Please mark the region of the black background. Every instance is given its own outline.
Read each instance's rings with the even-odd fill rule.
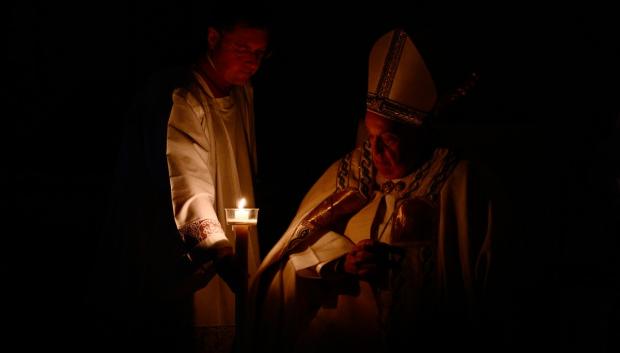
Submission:
[[[272,57],[255,78],[259,171],[257,204],[261,209],[260,242],[265,253],[286,227],[304,193],[329,164],[353,146],[358,118],[363,116],[368,52],[374,40],[394,23],[410,20],[411,11],[428,12],[427,20],[445,24],[446,32],[476,27],[488,77],[479,114],[442,124],[441,140],[487,162],[500,175],[512,202],[516,224],[510,252],[513,300],[504,307],[515,349],[530,349],[534,341],[553,351],[612,351],[618,348],[618,333],[611,327],[618,324],[617,224],[618,220],[619,144],[617,26],[611,12],[594,4],[548,9],[522,3],[515,8],[471,7],[416,3],[412,11],[389,1],[379,8],[366,5],[337,10],[326,4],[274,6],[279,32]],[[11,339],[23,350],[56,346],[71,349],[95,344],[80,339],[88,329],[88,314],[80,307],[95,245],[95,238],[119,146],[121,120],[135,93],[153,72],[185,62],[201,39],[192,23],[198,16],[189,2],[162,3],[146,1],[99,1],[76,4],[25,2],[10,7],[7,78],[8,105],[4,115],[5,160],[9,160],[5,228],[2,247],[3,307]]]

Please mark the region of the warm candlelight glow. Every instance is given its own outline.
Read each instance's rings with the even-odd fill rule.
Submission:
[[[248,221],[249,219],[250,210],[244,208],[246,204],[247,203],[245,198],[241,198],[238,202],[237,207],[234,212],[234,218],[239,221]]]
[[[237,208],[226,208],[226,218],[227,224],[234,225],[257,225],[258,208],[246,208],[247,202],[245,198],[240,198],[237,203]]]
[[[237,207],[238,209],[242,209],[246,206],[247,202],[245,198],[241,198],[238,202]]]

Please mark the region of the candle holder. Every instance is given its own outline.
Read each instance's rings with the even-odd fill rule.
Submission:
[[[257,208],[225,208],[226,217],[226,221],[228,225],[256,225],[257,223],[258,211],[260,210]]]
[[[258,208],[246,208],[240,207],[238,208],[225,208],[226,220],[227,224],[232,226],[235,237],[235,255],[242,271],[242,280],[235,296],[236,300],[235,307],[236,331],[235,337],[236,343],[236,347],[235,351],[240,352],[244,351],[243,345],[245,341],[244,337],[246,328],[248,280],[248,247],[249,227],[257,225]]]

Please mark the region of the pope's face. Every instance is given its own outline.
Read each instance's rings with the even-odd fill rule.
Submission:
[[[406,141],[403,131],[399,129],[399,124],[391,120],[382,117],[370,111],[366,111],[365,122],[371,146],[372,158],[374,164],[381,175],[389,179],[401,178],[407,175],[411,168],[411,162],[415,151],[413,151],[411,141]],[[407,136],[407,138],[413,138],[413,136]]]

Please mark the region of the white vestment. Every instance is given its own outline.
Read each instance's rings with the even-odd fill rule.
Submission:
[[[307,193],[287,231],[265,258],[252,282],[251,291],[255,308],[252,312],[252,347],[257,352],[293,351],[300,352],[323,352],[343,349],[354,352],[376,352],[389,351],[421,341],[433,342],[433,336],[448,329],[463,332],[473,327],[476,316],[473,312],[488,281],[493,235],[496,231],[495,204],[484,190],[492,185],[479,181],[469,162],[456,159],[446,150],[438,148],[430,160],[410,175],[400,180],[405,186],[402,190],[383,192],[371,181],[384,182],[365,170],[370,162],[358,148],[354,153],[333,164]],[[370,238],[379,240],[401,250],[399,266],[384,277],[385,283],[371,283],[353,278],[324,277],[321,268],[350,251],[361,240]],[[362,204],[343,203],[325,202],[338,190],[357,190],[367,201]],[[330,223],[315,222],[311,217],[318,209]]]
[[[173,94],[173,106],[168,124],[167,155],[175,221],[185,244],[190,248],[211,246],[215,242],[227,239],[234,245],[235,241],[233,229],[226,224],[224,208],[235,208],[241,198],[247,199],[247,207],[254,207],[253,181],[252,177],[255,171],[256,159],[253,114],[253,94],[250,86],[234,87],[229,97],[215,98],[207,84],[198,73],[193,73],[197,81],[192,88],[177,88]],[[233,326],[235,322],[235,295],[219,276],[215,276],[207,285],[194,293],[195,327],[210,327]],[[252,226],[248,244],[248,270],[250,275],[254,273],[259,263],[259,248],[255,230]]]

